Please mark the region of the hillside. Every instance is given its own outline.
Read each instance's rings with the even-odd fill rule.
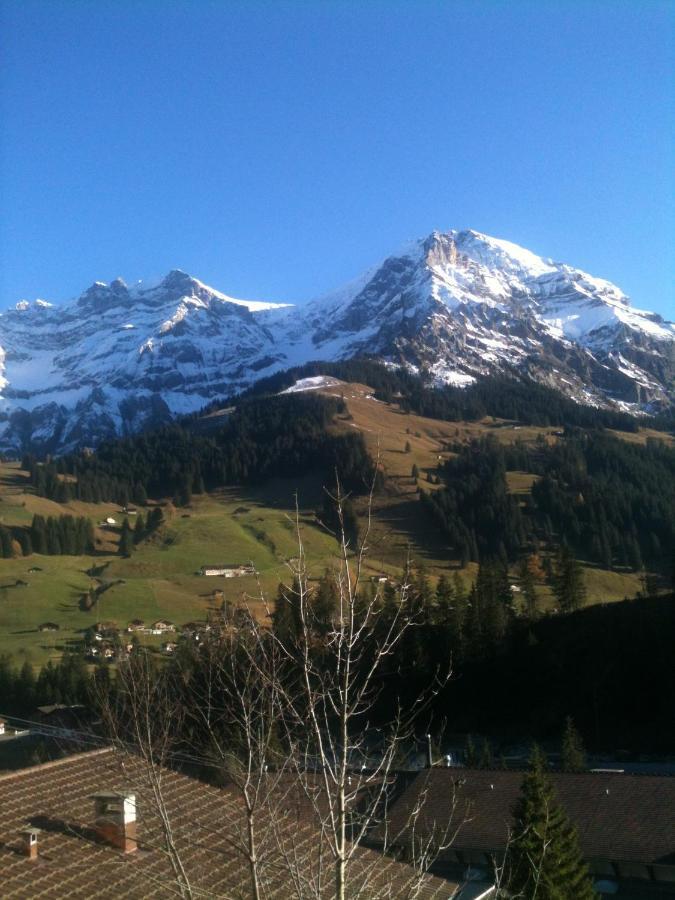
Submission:
[[[212,459],[215,447],[236,449],[232,428],[278,427],[276,442],[282,441],[285,470],[259,456],[256,465],[266,466],[264,478],[253,468],[243,480],[232,477],[227,484],[209,484],[207,468],[200,470],[209,492],[201,488],[179,498],[187,473],[180,470],[168,493],[148,493],[147,506],[138,506],[136,515],[147,516],[161,502],[164,521],[159,529],[143,538],[126,559],[117,553],[125,514],[119,501],[89,502],[76,498],[79,482],[95,492],[105,485],[117,491],[123,484],[109,481],[110,472],[124,475],[126,452],[152,452],[152,436],[102,448],[101,457],[81,456],[64,460],[64,471],[54,475],[53,491],[62,495],[60,502],[37,494],[29,473],[16,463],[3,463],[0,481],[1,527],[28,528],[34,516],[86,516],[94,524],[95,546],[84,556],[34,554],[0,562],[0,652],[10,652],[17,661],[27,658],[37,664],[58,656],[97,621],[114,621],[122,628],[135,617],[147,623],[164,617],[179,625],[192,620],[203,620],[222,606],[223,599],[212,592],[222,590],[225,600],[235,604],[244,595],[262,617],[267,613],[259,599],[261,589],[271,603],[278,581],[290,579],[288,561],[297,555],[294,502],[297,494],[306,553],[312,573],[318,576],[333,563],[337,543],[315,517],[323,502],[323,486],[331,483],[330,435],[340,442],[362,440],[367,453],[378,462],[385,479],[373,498],[373,518],[366,575],[398,576],[406,557],[423,566],[433,585],[440,576],[459,572],[467,588],[477,573],[476,560],[461,560],[418,496],[419,489],[431,494],[443,490],[444,465],[458,457],[458,448],[491,436],[502,448],[554,446],[565,441],[559,426],[530,425],[489,416],[473,421],[446,421],[418,415],[406,409],[406,398],[379,401],[372,386],[331,377],[310,384],[310,403],[302,381],[278,400],[262,396],[245,402],[254,404],[244,418],[208,413],[187,423],[189,431],[161,432],[162,459],[181,459],[171,449],[172,434],[198,454],[190,459]],[[608,569],[582,556],[589,604],[619,600],[642,589],[639,573],[623,565]],[[292,433],[306,445],[302,415],[324,416],[323,403],[328,411],[325,438],[313,443],[313,472],[306,455],[299,456],[293,470]],[[539,474],[513,467],[505,472],[508,492],[520,506],[528,503]],[[259,575],[230,579],[196,575],[203,564],[241,565],[252,562]],[[628,446],[645,446],[649,439],[661,446],[672,445],[671,435],[638,429],[613,432]],[[352,476],[352,502],[364,529],[367,500],[364,483]],[[550,585],[542,575],[537,586],[542,612],[554,608]],[[105,586],[96,606],[87,612],[81,607],[84,593]],[[49,620],[59,625],[59,632],[39,633],[36,626]],[[282,414],[276,427],[273,414],[259,419],[257,411],[270,413],[277,403]],[[517,559],[509,563],[512,584],[520,584]],[[158,648],[163,639],[154,635],[140,637]],[[545,559],[554,549],[543,544],[540,552]],[[289,433],[287,412],[297,410]],[[196,471],[190,470],[189,485],[194,486]],[[108,517],[116,519],[114,525],[101,525]],[[38,462],[35,471],[49,471]],[[75,464],[77,475],[65,471]]]

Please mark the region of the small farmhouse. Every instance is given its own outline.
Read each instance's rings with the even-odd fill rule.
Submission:
[[[201,567],[200,574],[204,576],[236,577],[249,576],[255,576],[257,573],[253,565],[206,565]]]

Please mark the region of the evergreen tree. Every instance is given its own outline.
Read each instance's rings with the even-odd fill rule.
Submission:
[[[474,743],[472,734],[467,735],[465,750],[465,763],[468,768],[477,768],[479,764],[479,756]]]
[[[437,620],[438,624],[445,624],[449,623],[452,611],[453,603],[453,591],[450,583],[446,576],[442,574],[438,581],[436,589],[436,598]]]
[[[27,660],[21,668],[15,688],[15,703],[17,708],[22,711],[30,711],[35,704],[36,678],[32,667]]]
[[[142,541],[145,536],[146,531],[145,521],[143,517],[139,512],[134,526],[133,541],[134,544],[137,545]]]
[[[293,584],[290,588],[282,583],[279,584],[274,603],[274,607],[272,615],[272,625],[275,633],[284,646],[292,646],[299,636],[300,626],[299,601],[299,583],[295,578]]]
[[[119,544],[119,553],[121,556],[128,557],[131,555],[133,548],[133,536],[131,528],[127,519],[125,518],[122,526]]]
[[[580,851],[576,830],[555,798],[552,786],[544,770],[544,756],[536,746],[531,756],[531,767],[522,784],[520,796],[515,804],[513,838],[507,858],[507,889],[512,896],[542,900],[591,900],[595,897],[589,872]]]
[[[491,746],[488,739],[484,738],[482,743],[479,764],[479,768],[484,769],[489,769],[493,767],[493,758]]]
[[[147,519],[147,532],[151,533],[158,529],[162,525],[164,518],[163,512],[161,506],[154,506],[148,514]]]
[[[575,726],[571,717],[568,716],[565,721],[565,726],[562,739],[561,758],[561,767],[563,772],[582,772],[586,770],[587,766],[585,752],[581,736]]]
[[[580,564],[568,546],[563,543],[558,552],[553,573],[553,591],[561,611],[566,613],[574,611],[584,605],[586,598],[586,591],[583,570]]]
[[[535,584],[534,574],[528,558],[523,558],[520,563],[519,568],[519,572],[521,584],[521,589],[525,606],[525,614],[531,619],[536,617],[538,613],[539,599]]]
[[[419,469],[417,465],[418,464],[413,464],[411,471],[411,476],[414,480],[419,478]]]
[[[317,630],[321,633],[327,632],[338,605],[339,598],[337,585],[334,577],[329,570],[326,570],[323,576],[320,580],[316,591],[312,599],[312,609],[314,614]]]

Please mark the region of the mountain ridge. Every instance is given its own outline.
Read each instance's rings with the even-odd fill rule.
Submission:
[[[127,286],[121,278],[93,284],[78,297],[58,306],[43,300],[21,301],[0,316],[0,448],[6,452],[67,449],[170,420],[173,416],[196,411],[215,398],[239,392],[261,377],[315,359],[334,360],[366,355],[427,374],[432,382],[464,385],[483,375],[514,371],[559,390],[580,402],[635,413],[652,413],[671,407],[675,398],[675,326],[659,315],[636,309],[616,285],[498,238],[467,230],[438,232],[411,243],[342,288],[300,306],[236,299],[175,268],[156,284]]]

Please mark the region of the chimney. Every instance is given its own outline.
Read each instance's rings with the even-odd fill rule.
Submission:
[[[39,829],[30,827],[27,827],[20,832],[22,843],[23,854],[30,860],[37,860],[38,856],[38,839]]]
[[[432,744],[432,739],[430,734],[426,734],[427,748],[427,767],[432,769],[433,765]]]
[[[135,794],[123,792],[119,793],[112,792],[93,795],[95,821],[94,828],[101,840],[126,853],[135,851],[137,847],[136,799]]]

